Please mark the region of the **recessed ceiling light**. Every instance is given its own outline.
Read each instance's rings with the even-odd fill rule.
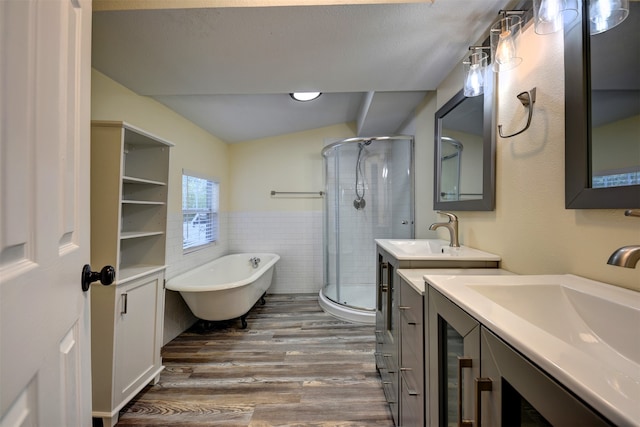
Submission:
[[[321,95],[321,92],[296,92],[294,93],[290,93],[290,95],[294,100],[304,102],[313,100],[317,98]]]

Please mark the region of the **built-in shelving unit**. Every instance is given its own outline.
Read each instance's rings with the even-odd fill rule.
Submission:
[[[164,277],[166,245],[168,182],[170,150],[172,143],[124,122],[94,121],[92,125],[91,146],[91,264],[97,268],[111,264],[117,271],[114,285],[106,287],[96,283],[92,287],[92,372],[93,416],[103,420],[103,425],[111,427],[117,423],[119,410],[150,381],[157,380],[162,369],[160,353],[164,304]]]

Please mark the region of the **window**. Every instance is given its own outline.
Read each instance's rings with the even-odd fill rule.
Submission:
[[[194,250],[199,247],[213,243],[218,239],[219,222],[218,217],[219,195],[219,184],[209,179],[199,177],[187,172],[183,171],[182,180],[182,202],[183,224],[183,250],[186,252]]]

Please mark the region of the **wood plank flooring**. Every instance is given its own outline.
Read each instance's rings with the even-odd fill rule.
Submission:
[[[335,319],[322,311],[317,302],[317,295],[266,295],[266,305],[256,305],[247,317],[248,329],[240,330],[240,321],[217,323],[209,330],[198,327],[191,328],[164,347],[162,354],[165,367],[158,384],[148,386],[122,411],[117,426],[252,426],[309,426],[320,427],[377,426],[392,427],[393,423],[375,367],[374,354],[374,326],[355,325]]]

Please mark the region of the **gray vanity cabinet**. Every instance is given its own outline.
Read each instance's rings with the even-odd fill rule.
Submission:
[[[398,398],[399,378],[397,336],[396,326],[398,314],[398,310],[396,304],[398,292],[396,286],[399,281],[397,271],[399,264],[396,260],[383,250],[379,250],[377,257],[377,290],[376,313],[376,326],[375,330],[376,340],[376,349],[375,354],[376,366],[381,377],[384,394],[390,408],[395,424],[399,426],[399,411]]]
[[[376,366],[380,374],[386,399],[389,404],[395,425],[410,427],[426,425],[427,386],[425,363],[428,359],[427,345],[425,341],[426,325],[426,310],[425,295],[397,274],[399,269],[415,271],[422,270],[420,274],[425,274],[426,270],[437,271],[444,269],[485,269],[489,272],[498,267],[499,259],[456,259],[456,257],[419,259],[400,259],[378,244],[377,255],[376,347],[375,354]]]
[[[431,426],[451,425],[486,426],[606,426],[611,424],[579,400],[569,391],[471,316],[432,287],[428,286],[428,299],[429,345],[432,350],[432,356],[429,361],[429,417]]]

